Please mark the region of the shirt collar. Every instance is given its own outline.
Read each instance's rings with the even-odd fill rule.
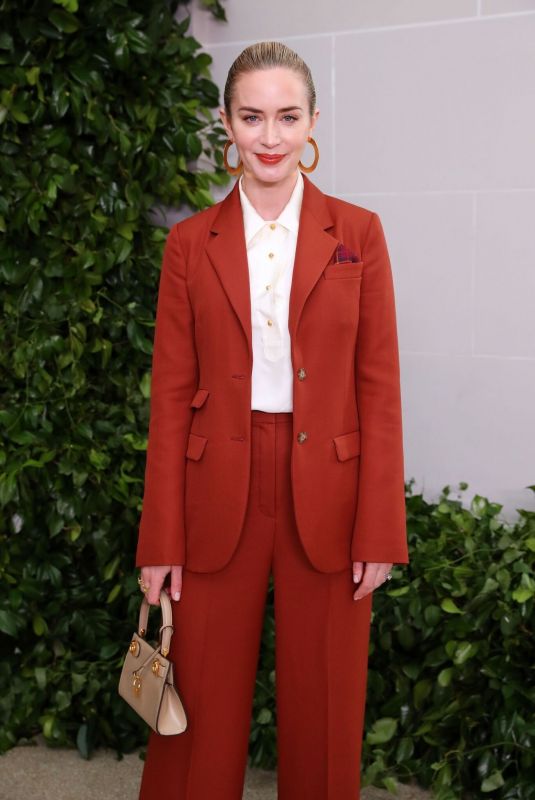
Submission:
[[[243,174],[239,178],[239,190],[243,215],[246,245],[248,245],[254,236],[267,224],[271,222],[277,222],[289,230],[297,234],[299,226],[299,221],[302,202],[304,183],[302,174],[299,169],[295,186],[289,199],[286,205],[279,215],[276,220],[265,220],[258,213],[248,198],[242,186]]]

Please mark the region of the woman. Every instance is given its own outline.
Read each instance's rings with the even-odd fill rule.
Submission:
[[[305,175],[317,165],[318,149],[310,135],[319,113],[309,68],[295,52],[279,42],[261,42],[243,50],[228,72],[221,117],[229,138],[225,151],[225,167],[239,178],[224,200],[172,226],[165,247],[157,308],[145,490],[136,558],[141,588],[155,605],[165,580],[172,599],[174,632],[169,656],[175,664],[175,678],[188,718],[188,730],[177,736],[150,735],[140,794],[141,800],[237,800],[242,797],[258,656],[269,576],[273,574],[276,635],[276,690],[279,800],[354,800],[358,797],[372,594],[389,576],[393,563],[408,563],[398,353],[392,274],[381,223],[376,213],[325,194]],[[299,160],[308,141],[317,154],[308,168]],[[232,141],[238,149],[239,164],[231,168],[226,154]]]

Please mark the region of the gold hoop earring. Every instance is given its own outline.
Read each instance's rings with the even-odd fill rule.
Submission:
[[[308,137],[308,142],[311,143],[315,151],[314,160],[311,166],[306,167],[302,164],[301,159],[298,163],[298,166],[303,172],[308,173],[312,172],[316,167],[318,163],[319,159],[319,149],[316,142],[313,137]]]
[[[243,166],[241,159],[239,161],[236,168],[229,164],[227,155],[230,147],[233,143],[231,140],[227,140],[224,147],[223,157],[224,163],[225,168],[229,174],[233,175],[237,175],[241,173]]]

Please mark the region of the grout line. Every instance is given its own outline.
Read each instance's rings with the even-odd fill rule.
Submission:
[[[319,39],[331,36],[345,36],[358,34],[377,33],[381,32],[423,28],[488,21],[498,20],[530,16],[535,16],[535,11],[529,10],[497,14],[479,15],[447,19],[435,20],[358,28],[337,31],[319,32],[307,34],[293,34],[287,35],[282,33],[277,36],[273,34],[270,38],[279,38],[285,41],[295,41],[311,39]],[[256,37],[250,37],[246,39],[218,42],[204,41],[200,43],[203,48],[211,47],[215,48],[236,46],[243,47],[256,40]]]
[[[508,354],[500,354],[480,353],[476,352],[472,353],[457,353],[434,351],[418,351],[403,349],[401,347],[399,351],[401,356],[426,356],[432,358],[440,357],[445,358],[468,359],[472,360],[477,359],[491,359],[505,361],[518,361],[535,362],[535,357],[529,356],[520,356]]]
[[[335,36],[332,34],[331,41],[331,97],[332,103],[331,126],[331,149],[332,167],[331,171],[332,179],[333,195],[336,195],[336,148],[335,144],[336,128],[335,119],[336,121],[336,86],[335,63]]]
[[[471,347],[472,357],[476,352],[476,267],[477,245],[477,193],[474,193],[472,199],[472,231],[471,262],[470,301],[471,335]]]
[[[491,195],[505,193],[531,193],[535,192],[535,188],[527,188],[503,187],[504,188],[484,189],[469,188],[465,189],[454,189],[418,190],[418,189],[402,191],[381,191],[369,192],[365,191],[350,193],[340,193],[338,197],[348,199],[354,197],[394,197],[417,196],[466,195]]]

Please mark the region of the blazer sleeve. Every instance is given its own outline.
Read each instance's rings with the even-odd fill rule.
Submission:
[[[194,319],[186,285],[186,264],[180,241],[179,222],[170,229],[164,248],[162,267],[159,284],[152,362],[150,413],[143,500],[136,555],[136,566],[180,565],[185,563],[185,531],[184,510],[185,456],[193,414],[190,404],[198,382],[198,365],[194,334]]]
[[[351,544],[351,560],[387,563],[409,563],[407,542],[400,373],[394,290],[390,259],[380,218],[376,213],[372,213],[362,253],[364,263],[360,301],[360,312],[355,357],[355,374],[361,445],[357,508]]]

